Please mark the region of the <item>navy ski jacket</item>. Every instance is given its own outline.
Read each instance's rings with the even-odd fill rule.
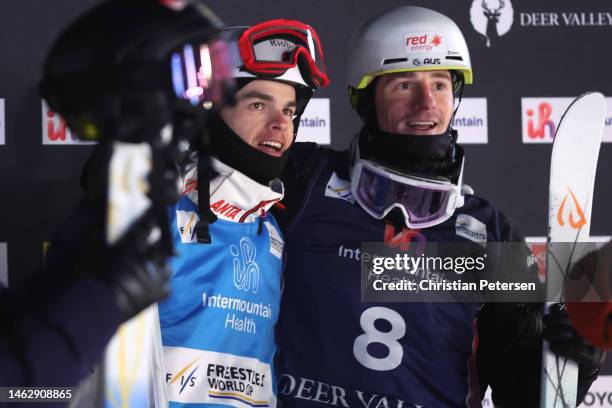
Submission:
[[[413,230],[373,218],[354,201],[350,191],[348,154],[306,144],[297,144],[285,176],[287,211],[278,213],[281,225],[285,229],[287,253],[284,290],[278,327],[280,373],[279,396],[283,407],[379,407],[392,408],[480,406],[481,390],[475,359],[475,319],[481,305],[477,303],[366,303],[361,300],[360,251],[361,242],[383,242],[392,247],[422,242],[489,242],[522,241],[512,230],[505,217],[488,202],[473,195],[466,195],[465,204],[449,219],[440,225],[420,230]]]

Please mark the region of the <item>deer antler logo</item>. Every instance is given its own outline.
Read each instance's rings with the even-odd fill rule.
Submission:
[[[490,47],[496,43],[502,35],[506,34],[511,28],[513,21],[513,9],[510,0],[474,0],[470,11],[471,21],[475,29],[485,37],[486,41],[486,46]]]

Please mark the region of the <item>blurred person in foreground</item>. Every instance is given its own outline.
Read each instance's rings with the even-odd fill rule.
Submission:
[[[212,102],[220,108],[230,86],[224,81],[225,57],[222,42],[216,40],[223,24],[206,8],[190,1],[110,0],[97,5],[73,22],[55,41],[46,57],[40,89],[50,108],[62,115],[70,129],[83,139],[100,141],[96,151],[96,170],[87,177],[87,196],[56,235],[47,254],[45,271],[20,288],[0,290],[0,385],[20,386],[75,386],[101,358],[107,343],[119,325],[152,304],[167,297],[169,274],[166,261],[170,252],[167,219],[161,216],[166,206],[178,199],[176,173],[172,171],[179,138],[198,140]],[[113,179],[119,171],[125,187],[118,190]],[[127,157],[133,167],[114,165]]]

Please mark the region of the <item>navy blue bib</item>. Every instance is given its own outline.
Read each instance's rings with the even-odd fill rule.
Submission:
[[[467,195],[465,205],[443,224],[420,231],[399,228],[370,216],[352,201],[348,179],[348,164],[346,153],[326,151],[306,190],[302,207],[286,232],[287,252],[284,290],[279,321],[280,378],[279,397],[283,406],[316,407],[328,406],[384,408],[423,407],[465,407],[471,391],[480,400],[476,373],[473,365],[474,320],[480,305],[463,303],[363,303],[360,297],[360,248],[362,242],[384,242],[396,248],[428,242],[504,241],[505,218],[486,201]]]

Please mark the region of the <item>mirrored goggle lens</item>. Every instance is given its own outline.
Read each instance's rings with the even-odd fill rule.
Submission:
[[[367,206],[378,217],[382,217],[395,205],[402,207],[406,212],[410,222],[416,225],[436,220],[445,216],[448,203],[453,191],[446,189],[438,189],[431,187],[409,185],[383,176],[363,166],[362,168],[356,192],[363,205]]]
[[[187,100],[194,106],[200,105],[209,110],[213,104],[219,105],[223,102],[224,90],[231,78],[226,43],[221,40],[194,44],[190,43],[184,45],[170,56],[172,83],[175,94],[178,98]]]

